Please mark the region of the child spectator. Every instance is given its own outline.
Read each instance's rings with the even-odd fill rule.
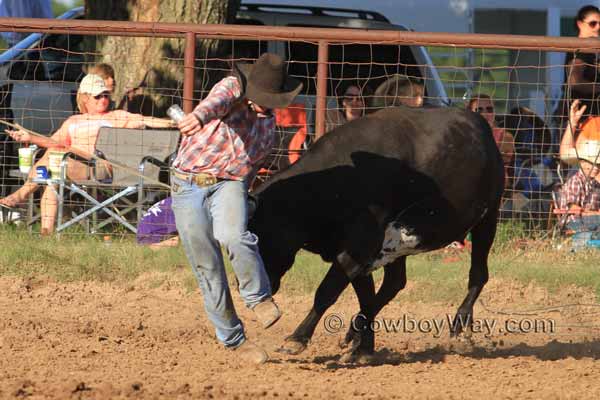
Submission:
[[[565,222],[568,229],[574,231],[572,246],[573,250],[577,250],[586,246],[591,239],[600,239],[600,213],[590,215],[590,212],[597,212],[600,208],[600,141],[586,141],[583,145],[579,146],[578,153],[580,169],[566,181],[559,193],[559,209],[568,211]]]
[[[402,106],[414,107],[418,108],[423,106],[424,102],[425,89],[422,80],[404,75],[396,74],[378,86],[373,97],[373,107],[376,109],[381,108]]]

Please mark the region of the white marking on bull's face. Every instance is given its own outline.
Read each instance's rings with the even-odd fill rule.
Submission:
[[[386,228],[381,250],[374,260],[370,269],[371,271],[375,269],[386,265],[394,261],[401,256],[416,254],[422,251],[416,250],[416,248],[420,242],[421,238],[413,233],[411,229],[401,225],[397,225],[397,222],[392,221]]]

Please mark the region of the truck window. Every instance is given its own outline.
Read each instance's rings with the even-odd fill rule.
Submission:
[[[345,45],[329,45],[328,94],[332,94],[339,81],[343,79],[354,79],[367,80],[370,87],[374,89],[393,74],[400,74],[422,78],[422,74],[409,46],[389,45],[345,44]],[[287,48],[287,58],[289,62],[289,73],[305,83],[305,94],[316,95],[316,85],[318,46],[310,43],[296,42],[290,42]]]
[[[264,53],[268,51],[268,42],[261,40],[237,40],[235,41],[231,41],[231,49],[230,51],[234,60],[238,60],[252,62]],[[234,24],[243,25],[264,25],[263,23],[257,20],[251,19],[237,18]]]
[[[84,62],[83,36],[79,35],[55,34],[45,36],[42,40],[40,47],[40,60],[45,64],[47,72],[47,79],[54,81],[74,82],[80,79],[83,75],[82,67]]]

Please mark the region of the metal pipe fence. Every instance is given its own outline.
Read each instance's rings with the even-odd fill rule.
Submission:
[[[163,55],[183,72],[183,78],[169,87],[144,87],[145,95],[161,95],[181,104],[188,113],[209,89],[207,77],[226,74],[234,62],[250,62],[266,50],[279,53],[288,61],[288,73],[303,81],[305,89],[290,108],[277,113],[280,141],[262,174],[263,179],[292,162],[313,142],[344,120],[344,89],[354,83],[360,90],[365,114],[379,108],[388,98],[376,89],[401,75],[422,86],[425,104],[464,107],[467,98],[480,94],[489,94],[495,108],[498,127],[508,132],[512,142],[507,159],[507,171],[510,177],[502,219],[527,232],[548,232],[556,220],[552,212],[552,192],[560,183],[556,158],[561,135],[561,116],[556,117],[556,97],[550,98],[553,87],[546,79],[551,69],[563,69],[564,65],[546,64],[546,52],[598,52],[600,47],[598,40],[571,38],[513,35],[461,34],[298,27],[281,27],[238,25],[211,25],[77,20],[9,19],[0,18],[0,31],[41,32],[44,38],[34,47],[22,49],[0,66],[2,94],[0,112],[24,126],[50,135],[65,119],[76,112],[72,98],[84,66],[111,56],[78,48],[62,48],[50,39],[65,36],[72,43],[79,36],[145,38],[167,38],[183,42],[183,55]],[[4,138],[1,180],[2,196],[16,189],[24,177],[17,174],[16,150],[18,145]],[[197,40],[218,39],[228,44],[230,52],[220,57],[196,54]],[[144,111],[158,117],[165,117],[160,109],[149,105]],[[140,63],[135,59],[113,59],[110,63]],[[70,101],[62,110],[57,105],[63,97]],[[469,62],[459,54],[459,48],[469,52]],[[150,197],[157,200],[165,196],[163,192]],[[73,207],[81,200],[72,200]]]

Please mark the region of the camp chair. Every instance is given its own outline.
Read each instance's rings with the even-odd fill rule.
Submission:
[[[112,179],[108,182],[100,182],[94,177],[99,162],[91,162],[93,180],[73,182],[65,178],[66,172],[67,158],[75,156],[69,152],[63,157],[61,175],[58,181],[58,200],[57,233],[91,216],[93,217],[93,231],[97,231],[108,224],[114,222],[121,224],[136,234],[137,230],[127,219],[126,215],[133,211],[137,211],[136,222],[141,218],[144,205],[153,204],[156,200],[156,193],[166,188],[156,183],[161,176],[161,172],[166,172],[171,156],[177,149],[180,134],[178,130],[138,129],[116,128],[104,127],[100,129],[96,146],[96,153],[101,157],[138,171],[144,177],[140,177],[125,169],[113,165]],[[67,191],[78,194],[86,200],[83,211],[63,223],[65,201]],[[100,211],[107,213],[109,217],[98,225],[95,214]],[[136,199],[130,198],[137,193]],[[120,202],[121,210],[116,206]]]

